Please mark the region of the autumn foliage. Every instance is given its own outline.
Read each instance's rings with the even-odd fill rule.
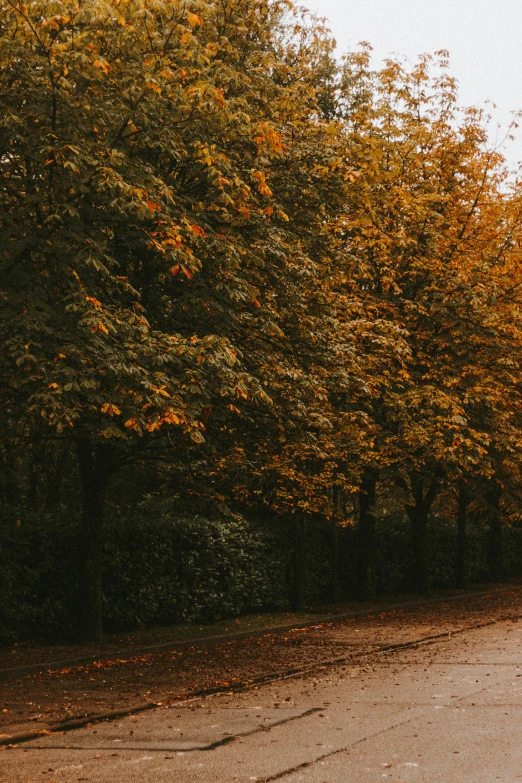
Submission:
[[[84,629],[93,638],[101,635],[103,520],[108,496],[132,503],[147,494],[175,497],[183,507],[227,508],[289,526],[295,554],[294,584],[298,606],[307,526],[320,519],[333,529],[354,525],[358,534],[357,582],[361,598],[375,594],[378,520],[391,510],[405,516],[411,542],[411,588],[423,591],[429,586],[427,528],[433,509],[456,525],[456,581],[465,581],[466,525],[471,513],[489,529],[491,576],[502,575],[502,526],[518,521],[521,453],[521,269],[522,195],[519,181],[489,142],[485,117],[479,109],[460,110],[444,51],[408,67],[395,60],[374,71],[366,46],[337,61],[331,36],[319,21],[285,0],[190,0],[89,0],[83,3],[0,0],[0,360],[1,364],[0,493],[6,506],[39,508],[81,503],[84,559],[81,575]],[[122,490],[122,475],[133,490]]]

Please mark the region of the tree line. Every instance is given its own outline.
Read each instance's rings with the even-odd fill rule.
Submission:
[[[221,507],[290,523],[299,582],[300,551],[306,547],[306,528],[317,519],[330,520],[334,529],[354,524],[358,533],[357,584],[360,598],[376,595],[376,525],[383,508],[401,509],[410,524],[412,589],[421,593],[429,587],[428,519],[436,501],[455,522],[457,583],[464,584],[468,514],[480,515],[489,533],[491,577],[502,575],[502,526],[518,520],[521,446],[521,283],[522,190],[499,150],[490,148],[484,111],[460,108],[446,52],[421,57],[413,67],[394,59],[375,70],[367,44],[337,60],[334,41],[322,22],[286,0],[88,0],[83,3],[0,0],[0,297],[0,399],[0,495],[5,508],[51,510],[59,503],[81,506],[82,568],[79,578],[83,629],[89,638],[100,639],[105,507],[118,477],[124,476],[133,503],[141,493],[172,497],[195,508]]]

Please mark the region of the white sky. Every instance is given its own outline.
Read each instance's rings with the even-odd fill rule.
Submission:
[[[461,105],[482,105],[488,100],[496,104],[496,110],[490,109],[495,119],[490,135],[493,141],[501,136],[495,129],[499,122],[505,130],[511,118],[510,112],[522,110],[522,0],[300,0],[299,4],[318,14],[327,18],[341,54],[356,47],[357,43],[364,40],[372,44],[375,66],[391,54],[402,55],[414,62],[419,54],[445,49],[450,51],[450,72],[459,82],[459,101]],[[504,151],[511,165],[522,159],[522,129],[515,140]]]

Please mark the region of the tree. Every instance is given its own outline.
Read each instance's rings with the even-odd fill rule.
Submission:
[[[241,365],[241,353],[222,334],[208,331],[192,319],[184,333],[176,330],[172,315],[177,309],[179,280],[205,274],[211,259],[219,265],[221,279],[213,279],[239,313],[257,299],[242,255],[252,252],[241,231],[253,211],[258,222],[269,220],[271,193],[263,173],[250,165],[261,147],[278,154],[283,150],[277,131],[267,124],[253,121],[246,112],[245,91],[250,96],[258,74],[266,74],[255,86],[262,113],[269,73],[278,56],[269,31],[271,20],[280,18],[287,6],[269,7],[264,3],[208,7],[200,12],[166,3],[101,3],[92,1],[81,5],[7,2],[2,5],[2,245],[2,341],[8,382],[4,396],[14,418],[26,421],[25,436],[30,438],[36,421],[44,421],[48,437],[71,437],[76,441],[83,494],[86,565],[84,626],[88,635],[99,638],[101,590],[100,558],[103,496],[111,472],[139,448],[135,441],[155,438],[164,426],[176,428],[181,436],[201,443],[209,406],[224,407],[249,396],[265,403],[269,400],[259,383]],[[244,64],[236,41],[245,42],[244,21],[266,32]],[[251,161],[241,160],[248,149]]]
[[[458,111],[454,81],[447,74],[447,52],[439,53],[439,72],[432,75],[432,58],[424,57],[410,70],[391,60],[381,72],[371,72],[367,49],[347,59],[345,78],[347,126],[362,176],[351,186],[344,221],[348,287],[366,298],[375,315],[395,324],[406,336],[410,356],[406,366],[394,378],[371,416],[382,436],[379,467],[395,474],[397,483],[407,494],[406,509],[412,529],[412,587],[423,592],[427,586],[427,518],[443,482],[465,479],[470,472],[487,476],[493,472],[494,454],[514,454],[518,420],[514,415],[521,377],[504,369],[518,366],[515,357],[519,353],[518,314],[509,306],[500,291],[518,287],[520,212],[518,208],[518,184],[512,193],[506,186],[508,175],[501,154],[488,149],[483,115],[479,110]],[[498,356],[499,338],[502,342],[502,356]]]
[[[74,440],[83,499],[84,629],[94,639],[101,635],[101,561],[104,499],[110,477],[119,467],[158,449],[174,464],[206,439],[216,455],[253,447],[258,470],[278,476],[273,505],[308,512],[329,502],[331,468],[323,447],[332,424],[327,415],[330,374],[336,388],[363,385],[354,348],[354,329],[345,311],[339,318],[331,287],[332,258],[340,247],[332,227],[344,205],[345,183],[354,177],[341,124],[334,117],[336,67],[332,57],[333,43],[324,30],[288,3],[241,0],[206,6],[177,7],[167,2],[91,2],[81,5],[7,2],[1,7],[3,38],[2,202],[5,206],[1,260],[4,283],[1,327],[9,382],[5,391],[13,420],[21,421],[21,437]],[[304,492],[291,500],[287,489],[297,478]],[[323,499],[311,497],[320,485]]]

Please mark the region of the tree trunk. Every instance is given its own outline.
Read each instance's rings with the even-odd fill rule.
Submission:
[[[376,597],[376,557],[377,553],[376,542],[376,524],[374,511],[378,472],[367,467],[363,473],[359,496],[358,552],[357,571],[357,599],[362,600],[370,600]]]
[[[47,474],[47,478],[45,498],[45,508],[47,512],[51,511],[59,505],[61,498],[61,490],[68,461],[70,458],[70,447],[69,443],[65,443],[62,447],[60,452],[52,467],[50,467]]]
[[[459,482],[458,493],[457,535],[456,542],[455,572],[456,578],[456,587],[462,589],[466,587],[467,581],[466,561],[467,551],[467,525],[468,503],[468,486],[462,478]]]
[[[80,585],[80,617],[82,625],[80,631],[82,638],[89,641],[100,642],[102,638],[102,601],[103,523],[103,508],[110,467],[110,458],[111,447],[105,443],[93,444],[87,437],[77,440],[77,453],[82,492],[82,513]]]
[[[40,474],[43,466],[39,449],[33,443],[29,473],[27,504],[30,509],[34,511],[38,508],[39,502],[39,494],[38,489]]]
[[[339,601],[340,594],[339,585],[339,529],[338,520],[334,517],[332,524],[332,536],[331,559],[331,600],[335,603]]]
[[[35,512],[41,505],[40,490],[42,483],[42,477],[46,474],[47,464],[44,441],[42,435],[42,427],[38,427],[36,437],[30,447],[30,457],[28,481],[27,502],[27,507]]]
[[[486,498],[488,507],[489,541],[488,561],[489,567],[489,578],[493,581],[501,581],[503,574],[503,552],[502,529],[502,521],[500,509],[501,489],[500,483],[493,478],[488,481],[488,487],[486,493]]]
[[[294,535],[293,558],[293,575],[291,597],[291,609],[296,612],[302,611],[305,607],[305,582],[306,578],[305,567],[305,521],[303,516],[299,515],[294,515]]]
[[[335,603],[339,601],[340,597],[340,535],[339,524],[340,520],[345,518],[345,513],[344,494],[340,486],[334,485],[333,490],[333,503],[334,511],[332,519],[331,538],[331,557],[330,561],[331,581],[331,600]]]
[[[414,507],[413,512],[410,517],[413,562],[410,577],[410,588],[412,592],[423,594],[429,591],[429,582],[427,566],[427,515],[422,508]]]
[[[411,487],[414,503],[406,506],[406,510],[410,521],[413,560],[409,583],[413,593],[428,593],[429,585],[427,539],[427,524],[429,513],[438,491],[441,481],[436,477],[432,477],[428,486],[425,491],[425,479],[419,474],[415,474],[411,479]]]

